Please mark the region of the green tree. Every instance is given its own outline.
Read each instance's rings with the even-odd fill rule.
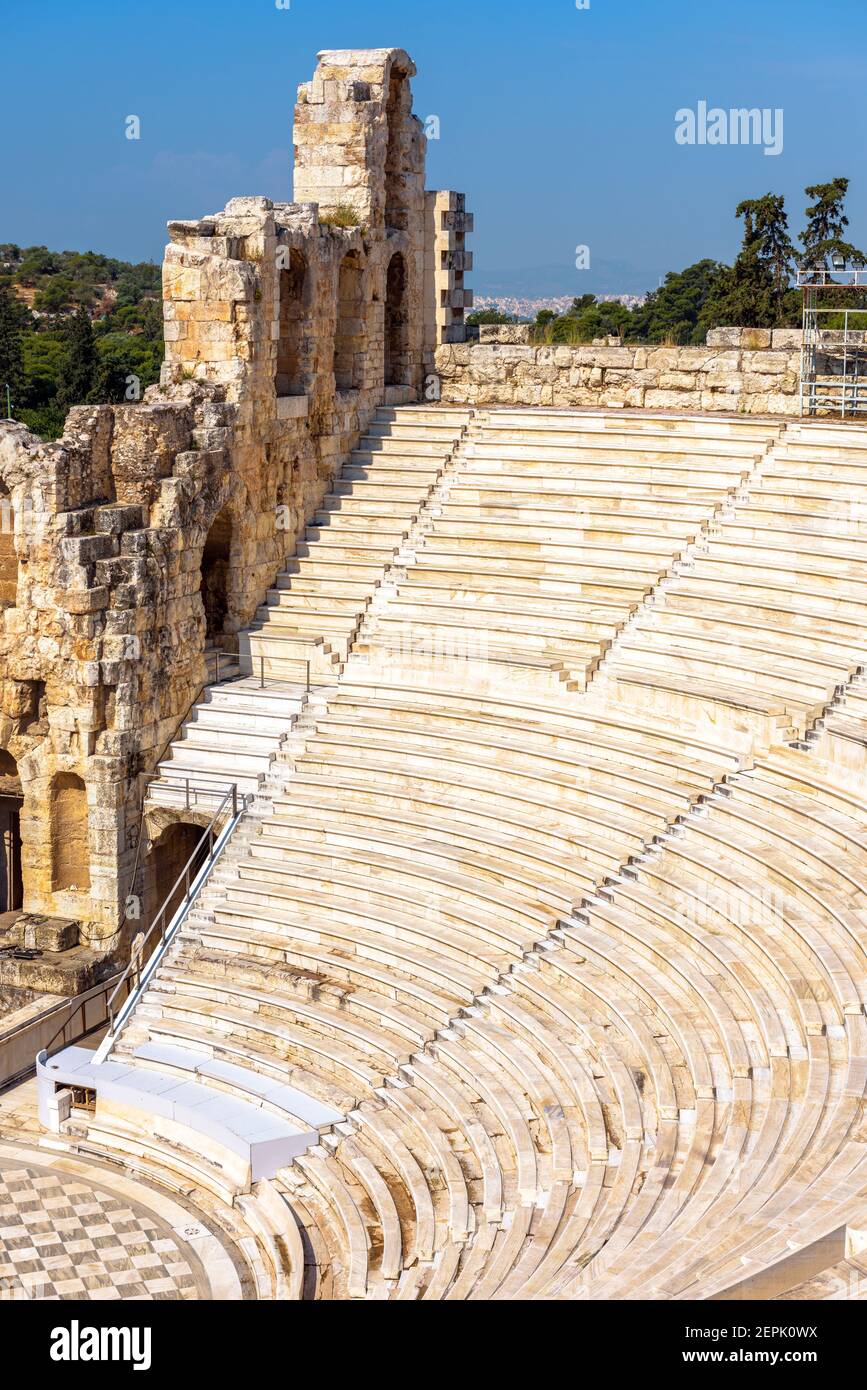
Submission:
[[[475,311],[468,316],[466,321],[469,326],[477,326],[483,324],[495,324],[500,325],[516,323],[518,320],[513,316],[496,309],[491,308]]]
[[[790,238],[784,197],[769,193],[758,199],[745,200],[738,205],[735,215],[744,222],[743,244],[733,266],[721,275],[708,306],[708,316],[714,323],[748,327],[777,327],[791,320],[794,306],[791,289],[795,250]]]
[[[13,403],[17,406],[24,381],[24,368],[22,342],[23,329],[30,315],[7,288],[0,288],[0,417],[6,417],[6,389],[7,383]]]
[[[34,308],[40,312],[55,315],[68,313],[76,299],[76,286],[71,277],[59,274],[45,280],[36,293],[34,300]]]
[[[119,402],[139,400],[146,387],[158,381],[163,353],[161,343],[155,344],[142,335],[132,336],[122,333],[112,333],[97,339],[97,366],[89,398],[93,402]]]
[[[57,405],[67,411],[71,406],[86,402],[94,384],[97,362],[96,349],[91,321],[87,311],[80,306],[77,311],[65,321],[63,328],[65,352],[57,394]]]
[[[773,319],[773,277],[770,267],[762,253],[762,239],[756,228],[754,202],[748,201],[738,205],[737,216],[744,218],[744,231],[741,249],[733,265],[722,273],[711,296],[707,310],[715,325],[720,324],[749,327],[766,327]]]
[[[705,259],[679,272],[668,272],[663,285],[648,294],[643,305],[636,308],[630,316],[628,335],[632,341],[664,342],[668,341],[681,345],[702,344],[708,327],[714,326],[709,315],[709,307],[718,291],[720,279],[730,268],[710,259]]]
[[[32,288],[36,286],[42,276],[58,274],[62,268],[62,262],[60,256],[51,252],[44,246],[25,248],[21,254],[20,261],[16,271],[16,280],[23,286]]]
[[[835,255],[842,256],[848,264],[859,267],[867,265],[865,254],[845,239],[845,231],[850,222],[844,211],[844,204],[849,185],[849,179],[840,177],[827,183],[808,186],[805,190],[808,197],[815,201],[806,209],[807,225],[801,237],[804,265],[811,268],[830,268],[830,258]]]
[[[778,319],[785,314],[787,298],[791,288],[796,256],[795,248],[790,237],[784,197],[768,193],[759,199],[740,203],[736,216],[752,215],[755,233],[759,241],[759,253],[770,274],[772,285],[773,312]]]

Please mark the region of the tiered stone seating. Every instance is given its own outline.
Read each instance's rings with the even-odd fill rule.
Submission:
[[[225,1085],[246,1099],[280,1082],[347,1114],[346,1125],[297,1160],[282,1178],[316,1223],[346,1246],[346,1296],[383,1288],[404,1296],[443,1297],[453,1283],[475,1296],[477,1279],[491,1292],[508,1277],[520,1281],[541,1254],[530,1227],[553,1236],[586,1152],[582,1114],[589,1080],[564,1056],[556,1021],[479,1001],[508,995],[571,907],[737,764],[686,737],[631,724],[624,712],[588,716],[512,699],[482,700],[407,687],[385,692],[348,678],[292,756],[286,787],[223,896],[191,915],[114,1051],[128,1065],[168,1068],[185,1048],[217,1059]],[[410,1289],[405,1263],[396,1272],[393,1209],[418,1213],[409,1232],[400,1227],[400,1249],[421,1241],[423,1267]],[[404,1157],[400,1175],[382,1164],[399,1139]],[[605,1131],[597,1103],[592,1112],[596,1131]],[[362,1255],[381,1248],[383,1262]]]
[[[242,670],[282,681],[306,681],[308,675],[334,677],[346,655],[370,600],[437,484],[470,419],[469,411],[440,407],[397,410],[383,407],[376,412],[373,422],[328,492],[297,550],[260,609],[255,624],[239,637]]]
[[[681,436],[667,422],[627,419],[614,427],[602,417],[496,411],[473,420],[457,477],[431,514],[431,520],[387,602],[373,605],[355,650],[392,670],[403,664],[418,668],[420,656],[464,662],[463,677],[486,689],[505,674],[545,693],[561,682],[580,690],[624,622],[752,469],[775,434],[773,427],[710,422]]]
[[[749,499],[725,510],[691,576],[674,575],[611,648],[586,692],[564,695],[541,648],[536,689],[520,673],[517,646],[496,649],[497,678],[440,681],[412,649],[389,662],[390,614],[434,637],[425,600],[400,617],[439,526],[459,497],[490,531],[497,460],[507,472],[517,526],[559,528],[560,514],[524,521],[538,439],[524,412],[502,412],[505,437],[447,474],[400,572],[383,589],[335,686],[321,689],[280,741],[254,815],[182,925],[109,1056],[133,1091],[206,1100],[198,1117],[274,1126],[293,1152],[260,1182],[227,1159],[213,1131],[196,1152],[195,1125],[148,1128],[145,1109],[98,1103],[95,1117],[75,1119],[81,1143],[204,1187],[245,1214],[280,1297],[375,1299],[737,1298],[743,1285],[781,1297],[834,1297],[859,1271],[860,1247],[831,1238],[863,1213],[867,1186],[863,1101],[867,1071],[867,782],[840,751],[865,714],[857,627],[858,531],[847,537],[834,468],[824,477],[823,432],[799,431],[751,476]],[[766,425],[622,419],[545,412],[545,488],[576,475],[585,502],[606,449],[636,472],[649,466],[651,493],[678,453],[675,511],[708,467],[740,477],[766,449]],[[602,525],[588,548],[574,548],[546,592],[524,582],[519,540],[488,569],[482,554],[455,544],[447,564],[467,565],[455,610],[469,622],[474,608],[545,625],[545,597],[596,562],[618,578]],[[704,641],[721,652],[715,680],[677,674],[683,644],[701,624],[701,603],[712,616]],[[673,615],[650,668],[626,656],[655,615]],[[772,663],[749,665],[759,637],[730,635],[762,620]],[[859,468],[854,445],[840,467]]]
[[[867,675],[859,672],[824,713],[814,730],[815,736],[819,739],[817,750],[824,758],[832,760],[838,770],[838,775],[862,783],[867,775]]]
[[[864,658],[863,632],[867,615],[867,450],[859,441],[826,443],[822,428],[777,446],[747,499],[722,518],[688,563],[622,635],[606,664],[599,698],[615,696],[671,717],[705,721],[707,728],[753,729],[765,745],[788,726],[788,737],[801,737],[859,668]]]
[[[398,410],[382,407],[325,498],[295,556],[276,580],[252,627],[239,636],[241,677],[208,686],[160,763],[148,793],[151,806],[187,807],[192,788],[198,810],[214,806],[233,781],[244,796],[256,793],[299,713],[310,688],[333,682],[374,592],[427,503],[470,418],[469,412],[441,407]],[[223,675],[236,676],[232,657],[221,654]]]
[[[688,1008],[672,1016],[683,1039],[691,1037],[689,1070],[697,1088],[691,1123],[711,1122],[685,1181],[669,1179],[638,1224],[639,1206],[579,1277],[592,1297],[707,1297],[778,1261],[846,1220],[865,1185],[865,1137],[859,1124],[867,1062],[864,999],[867,980],[863,915],[867,803],[839,792],[832,768],[803,753],[780,751],[728,783],[729,796],[715,795],[702,817],[691,816],[678,836],[665,842],[608,905],[591,906],[567,933],[570,948],[608,960],[610,970],[628,968],[632,986],[665,1001],[682,980]],[[708,1059],[703,1082],[696,1067],[702,1046]]]

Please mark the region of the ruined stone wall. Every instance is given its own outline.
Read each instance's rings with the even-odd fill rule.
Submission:
[[[70,411],[62,440],[45,445],[17,424],[0,422],[0,502],[13,533],[0,554],[0,751],[12,758],[9,789],[21,791],[22,871],[26,912],[81,922],[81,940],[95,957],[117,949],[127,893],[150,894],[147,864],[135,859],[141,821],[141,773],[151,771],[207,680],[206,645],[237,650],[237,632],[247,626],[377,405],[418,399],[423,377],[426,220],[423,131],[411,110],[412,62],[402,50],[321,54],[314,81],[300,88],[296,116],[297,203],[238,197],[213,216],[170,224],[163,279],[166,355],[160,381],[139,404],[78,407]]]
[[[444,344],[437,350],[435,362],[444,402],[477,406],[544,406],[558,408],[633,408],[792,416],[799,415],[799,352],[791,348],[771,348],[768,332],[768,347],[720,346],[697,347],[528,345],[510,340],[523,334],[508,326],[503,334],[474,343]]]

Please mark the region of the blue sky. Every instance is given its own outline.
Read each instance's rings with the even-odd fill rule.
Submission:
[[[240,192],[290,197],[292,112],[296,85],[311,76],[319,48],[404,46],[416,60],[415,105],[419,116],[439,115],[442,139],[429,145],[428,186],[462,189],[476,215],[476,288],[524,284],[543,292],[641,288],[703,256],[732,259],[740,239],[733,209],[741,199],[772,191],[785,193],[794,229],[800,229],[804,184],[847,174],[852,240],[867,244],[867,103],[867,5],[864,0],[594,0],[582,11],[570,0],[297,0],[285,11],[272,0],[75,0],[19,1],[4,20],[5,49],[0,104],[4,170],[0,188],[0,240],[46,244],[55,249],[93,249],[130,259],[160,259],[166,219],[210,213]],[[780,107],[786,115],[784,153],[768,158],[759,147],[683,147],[674,143],[675,111],[702,101],[713,107]],[[141,117],[141,141],[124,139],[124,117]],[[575,246],[591,248],[591,271],[574,270]]]

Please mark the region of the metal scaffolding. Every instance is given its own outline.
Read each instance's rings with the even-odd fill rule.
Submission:
[[[799,268],[796,283],[803,293],[803,336],[801,353],[800,416],[835,415],[842,417],[867,416],[867,308],[854,308],[840,301],[854,297],[867,306],[867,269],[836,268],[830,271],[824,268]],[[842,320],[842,326],[822,328],[831,315]],[[861,328],[853,326],[860,321]]]

